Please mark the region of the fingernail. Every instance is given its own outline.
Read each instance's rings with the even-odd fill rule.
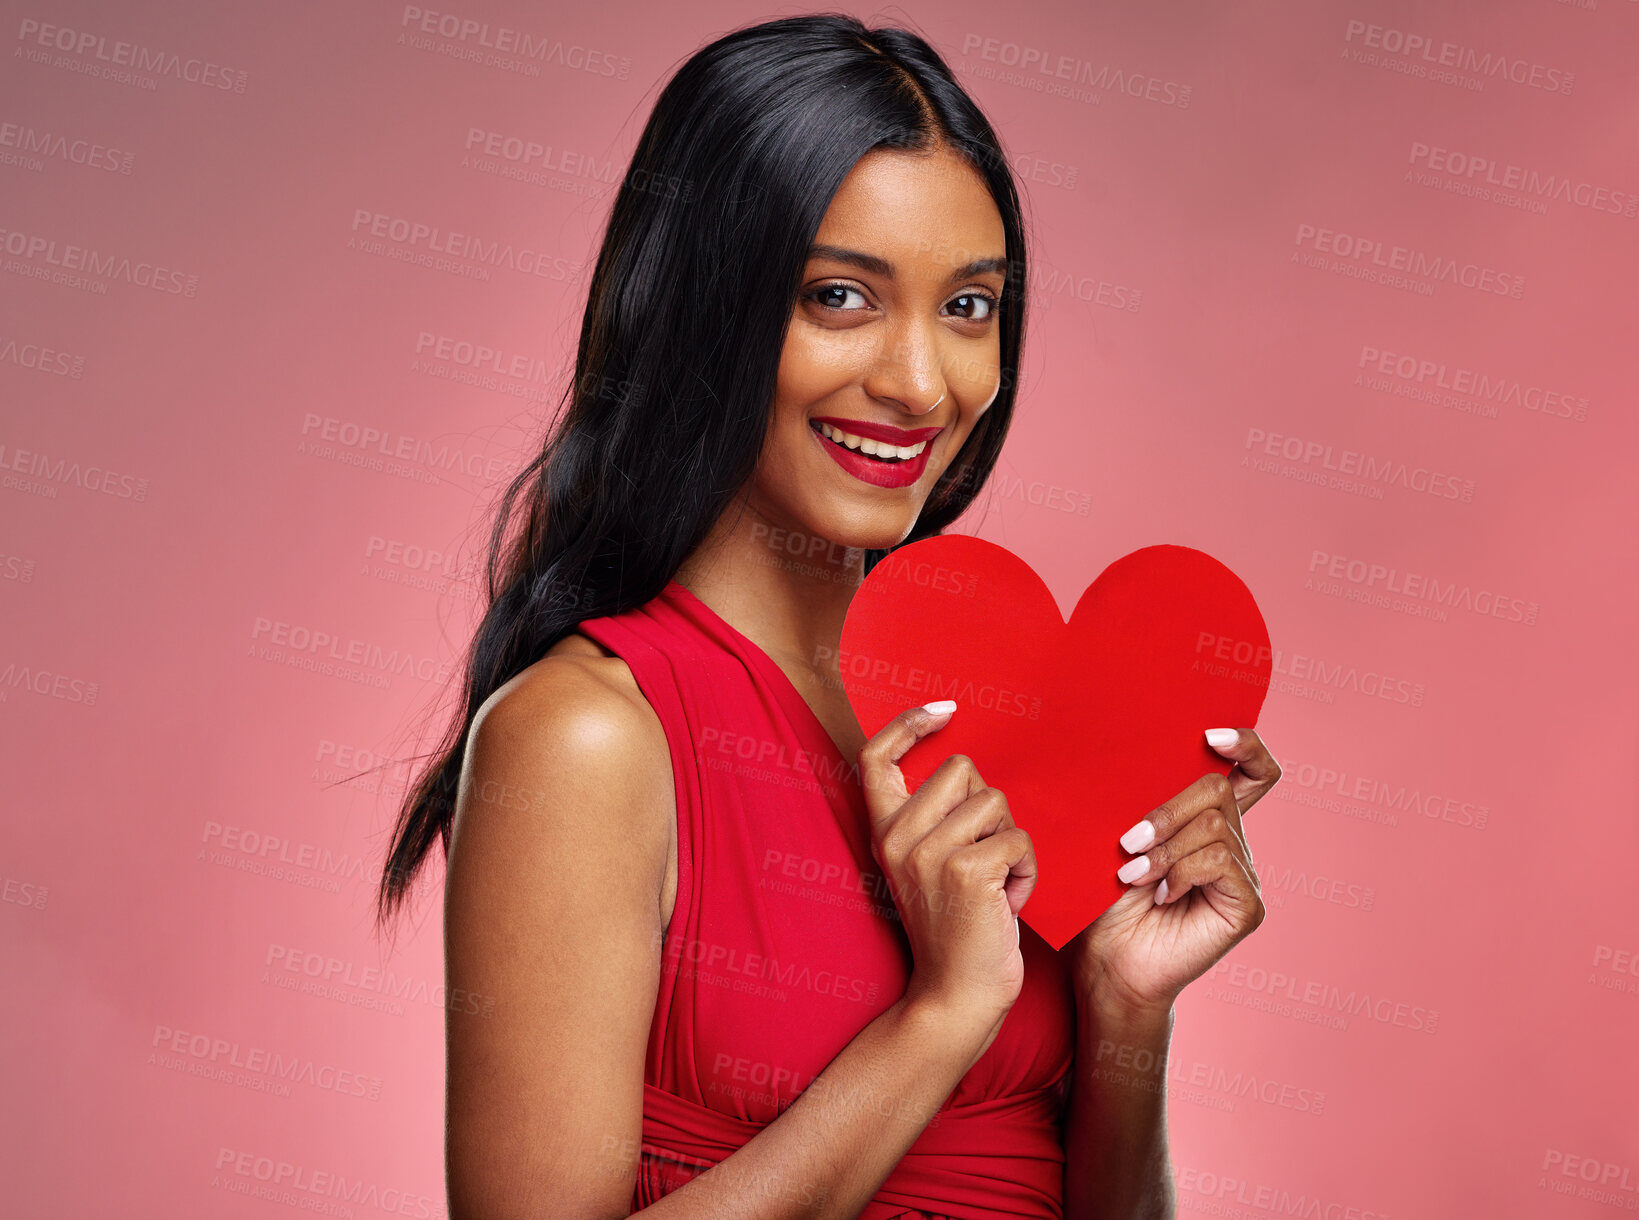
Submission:
[[[1118,871],[1118,878],[1125,883],[1133,882],[1148,870],[1149,864],[1147,856],[1139,856],[1126,862]]]
[[[957,706],[955,701],[946,699],[932,702],[922,705],[923,709],[936,716],[954,712]]]
[[[1155,834],[1154,826],[1146,819],[1138,822],[1121,836],[1119,841],[1122,847],[1129,852],[1141,851],[1154,842]]]
[[[1232,728],[1216,728],[1206,730],[1205,735],[1208,744],[1217,749],[1232,747],[1238,739],[1238,731]]]
[[[1167,893],[1167,882],[1164,877],[1157,888],[1155,896],[1155,903],[1160,904],[1165,902]]]

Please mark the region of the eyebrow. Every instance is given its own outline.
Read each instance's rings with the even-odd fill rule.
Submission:
[[[809,259],[820,258],[852,264],[872,273],[890,279],[894,278],[895,269],[892,263],[880,257],[842,247],[826,244],[811,245],[808,255]],[[974,260],[954,270],[949,278],[951,282],[990,272],[1006,274],[1008,261],[1004,258],[991,257]]]

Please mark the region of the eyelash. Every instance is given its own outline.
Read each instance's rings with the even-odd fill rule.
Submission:
[[[1000,306],[999,298],[985,290],[973,290],[960,293],[952,300],[970,297],[984,300],[989,304],[990,312],[983,318],[964,318],[959,320],[979,322],[986,321],[993,317]],[[863,297],[864,293],[853,285],[843,282],[834,282],[815,286],[804,294],[804,299],[817,301],[819,294],[835,290],[858,293]],[[820,306],[836,312],[859,312],[838,307]]]

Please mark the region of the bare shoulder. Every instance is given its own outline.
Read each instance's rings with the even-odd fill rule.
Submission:
[[[673,793],[667,741],[663,727],[625,662],[585,635],[572,631],[537,661],[496,690],[479,709],[469,733],[468,753],[475,779],[516,779],[523,791],[511,794],[514,807],[536,806],[550,789],[597,787],[608,795],[628,798],[628,809],[653,812],[652,825],[620,827],[623,834],[648,828],[664,834],[669,826]],[[467,804],[487,804],[480,792]]]
[[[596,723],[607,720],[647,721],[654,717],[625,661],[580,632],[569,632],[540,659],[497,689],[480,709],[474,726],[498,713],[501,721],[519,728],[544,713],[555,718],[563,728],[563,721]],[[640,714],[629,717],[622,714],[631,711]]]
[[[467,738],[449,848],[444,925],[447,994],[453,999],[447,1015],[447,1178],[451,1216],[623,1215],[632,1195],[634,1165],[626,1153],[641,1137],[644,1060],[661,972],[661,894],[674,796],[664,732],[625,666],[585,637],[569,638],[497,690],[480,708]]]

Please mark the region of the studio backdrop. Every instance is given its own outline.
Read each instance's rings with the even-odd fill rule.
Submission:
[[[994,121],[1026,201],[1032,278],[1017,412],[999,467],[957,529],[1006,546],[1040,572],[1065,612],[1106,563],[1152,543],[1194,546],[1230,565],[1258,598],[1273,649],[1259,729],[1285,776],[1247,818],[1269,917],[1180,1000],[1165,1087],[1182,1210],[1242,1217],[1594,1217],[1639,1212],[1639,835],[1635,815],[1635,278],[1639,268],[1639,5],[1629,0],[1219,4],[1193,0],[994,5],[955,0],[852,11],[927,36]],[[658,90],[683,59],[726,30],[797,10],[741,4],[116,4],[3,0],[0,24],[0,729],[5,815],[0,858],[5,1212],[15,1215],[443,1217],[444,1009],[439,853],[390,945],[372,927],[374,890],[412,754],[429,747],[482,602],[481,550],[499,491],[536,450],[567,382],[602,224]],[[1236,641],[1214,641],[1203,660],[1242,666]]]

